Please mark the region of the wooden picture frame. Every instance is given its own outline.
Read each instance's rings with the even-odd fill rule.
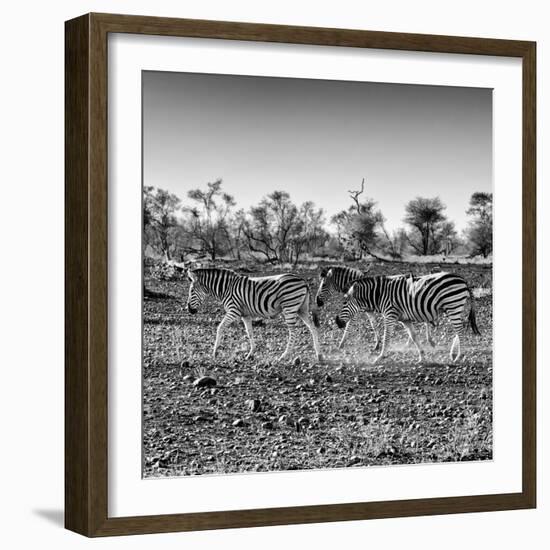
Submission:
[[[334,29],[103,14],[88,14],[66,22],[65,33],[66,122],[65,199],[65,302],[66,306],[65,407],[65,528],[88,536],[102,536],[338,521],[531,508],[536,506],[536,190],[536,47],[535,42]],[[108,507],[107,312],[108,287],[107,240],[107,37],[109,33],[120,33],[367,48],[512,57],[521,58],[523,70],[523,314],[522,417],[523,429],[522,454],[522,491],[518,493],[324,505],[131,517],[108,517]]]

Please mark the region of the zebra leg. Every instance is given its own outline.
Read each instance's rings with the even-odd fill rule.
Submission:
[[[288,338],[287,345],[283,354],[279,357],[278,361],[282,361],[287,358],[293,345],[294,338],[294,334],[297,322],[297,316],[296,312],[288,312],[286,313],[283,311],[285,322],[288,328]]]
[[[298,314],[299,317],[303,322],[309,330],[312,336],[317,361],[319,361],[321,357],[317,331],[313,323],[309,317],[309,312],[301,310]]]
[[[456,362],[459,358],[461,354],[460,335],[463,331],[462,313],[463,307],[457,307],[452,309],[447,309],[446,312],[448,319],[450,320],[454,330],[455,336],[454,336],[449,355],[452,362]],[[453,358],[453,352],[456,346],[458,348],[456,353]]]
[[[292,347],[293,347],[294,335],[294,329],[289,326],[288,329],[288,338],[287,345],[283,354],[279,357],[278,361],[280,362],[285,360],[288,356]]]
[[[435,342],[432,337],[430,329],[430,323],[426,322],[425,324],[426,340],[429,345],[433,348],[435,347]]]
[[[377,351],[380,347],[380,340],[373,317],[372,315],[367,313],[367,316],[369,320],[374,337],[374,344],[373,351]],[[347,330],[347,325],[346,327],[346,332]]]
[[[404,322],[401,322],[401,324],[405,329],[407,333],[407,340],[405,344],[403,349],[407,348],[410,343],[414,343],[414,341],[412,338],[407,326]]]
[[[348,334],[348,330],[351,323],[351,319],[346,325],[341,339],[338,345],[338,349],[341,349],[346,339]]]
[[[375,364],[382,359],[385,353],[386,348],[386,344],[387,344],[389,340],[390,334],[397,320],[395,315],[384,315],[384,325],[382,338],[381,349],[379,354],[376,358],[373,363]]]
[[[411,322],[403,322],[402,324],[406,329],[409,335],[409,339],[413,342],[418,352],[418,362],[420,363],[424,359],[423,355],[423,351],[419,344],[417,339],[415,330]]]
[[[226,314],[218,326],[217,331],[216,338],[214,346],[213,355],[214,360],[217,354],[217,350],[221,341],[226,324],[227,325],[231,323],[234,319],[234,317],[228,314]]]
[[[452,362],[456,362],[461,354],[460,341],[459,335],[455,333],[451,347],[449,355]],[[453,357],[453,352],[456,345],[458,349],[456,356]]]
[[[242,319],[250,344],[250,350],[246,357],[247,360],[252,357],[254,353],[255,349],[255,343],[254,339],[252,326],[252,322],[250,317],[243,317]]]

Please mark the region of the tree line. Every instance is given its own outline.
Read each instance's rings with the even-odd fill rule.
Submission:
[[[225,192],[222,179],[218,179],[201,188],[189,190],[185,202],[166,190],[149,186],[144,187],[143,213],[144,247],[168,259],[209,258],[212,262],[224,256],[239,260],[252,257],[270,263],[297,263],[306,257],[329,257],[341,259],[358,260],[369,256],[387,261],[398,260],[408,255],[461,254],[486,257],[492,253],[492,193],[476,192],[471,197],[466,212],[469,217],[469,225],[460,235],[445,213],[446,206],[439,197],[416,197],[405,204],[403,226],[390,234],[385,227],[385,219],[375,200],[365,196],[365,179],[360,189],[348,191],[351,206],[327,219],[324,210],[311,201],[296,205],[286,191],[273,191],[247,210],[238,207],[233,196]]]

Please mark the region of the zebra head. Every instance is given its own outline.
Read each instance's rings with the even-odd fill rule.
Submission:
[[[363,308],[369,311],[373,311],[374,307],[374,295],[376,284],[376,278],[372,277],[365,277],[353,283],[344,296],[344,303],[340,312],[336,317],[335,321],[338,328],[344,328],[355,316],[359,309]]]
[[[327,297],[333,294],[335,290],[334,288],[333,275],[333,269],[322,268],[320,275],[320,284],[318,290],[316,294],[316,303],[318,307],[323,307]]]
[[[188,299],[187,304],[187,308],[188,312],[192,314],[196,314],[198,310],[204,299],[208,293],[206,288],[204,286],[200,281],[197,273],[193,271],[187,271],[188,277],[191,283],[189,289]]]
[[[359,308],[357,304],[357,301],[354,296],[354,284],[350,289],[345,295],[343,304],[339,314],[335,318],[336,325],[341,329],[345,328],[347,324],[351,321],[357,312]]]

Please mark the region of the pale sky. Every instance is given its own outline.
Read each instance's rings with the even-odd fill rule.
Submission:
[[[447,206],[446,214],[461,229],[466,227],[469,196],[476,191],[492,192],[492,90],[484,89],[242,76],[155,72],[143,72],[143,184],[168,189],[188,204],[187,191],[223,177],[225,191],[235,196],[238,206],[247,209],[273,190],[287,190],[296,204],[311,200],[326,210],[327,218],[352,204],[346,190],[360,188],[362,177],[366,178],[366,195],[376,200],[386,219],[386,226],[390,231],[403,225],[404,203],[417,196],[440,197]]]

